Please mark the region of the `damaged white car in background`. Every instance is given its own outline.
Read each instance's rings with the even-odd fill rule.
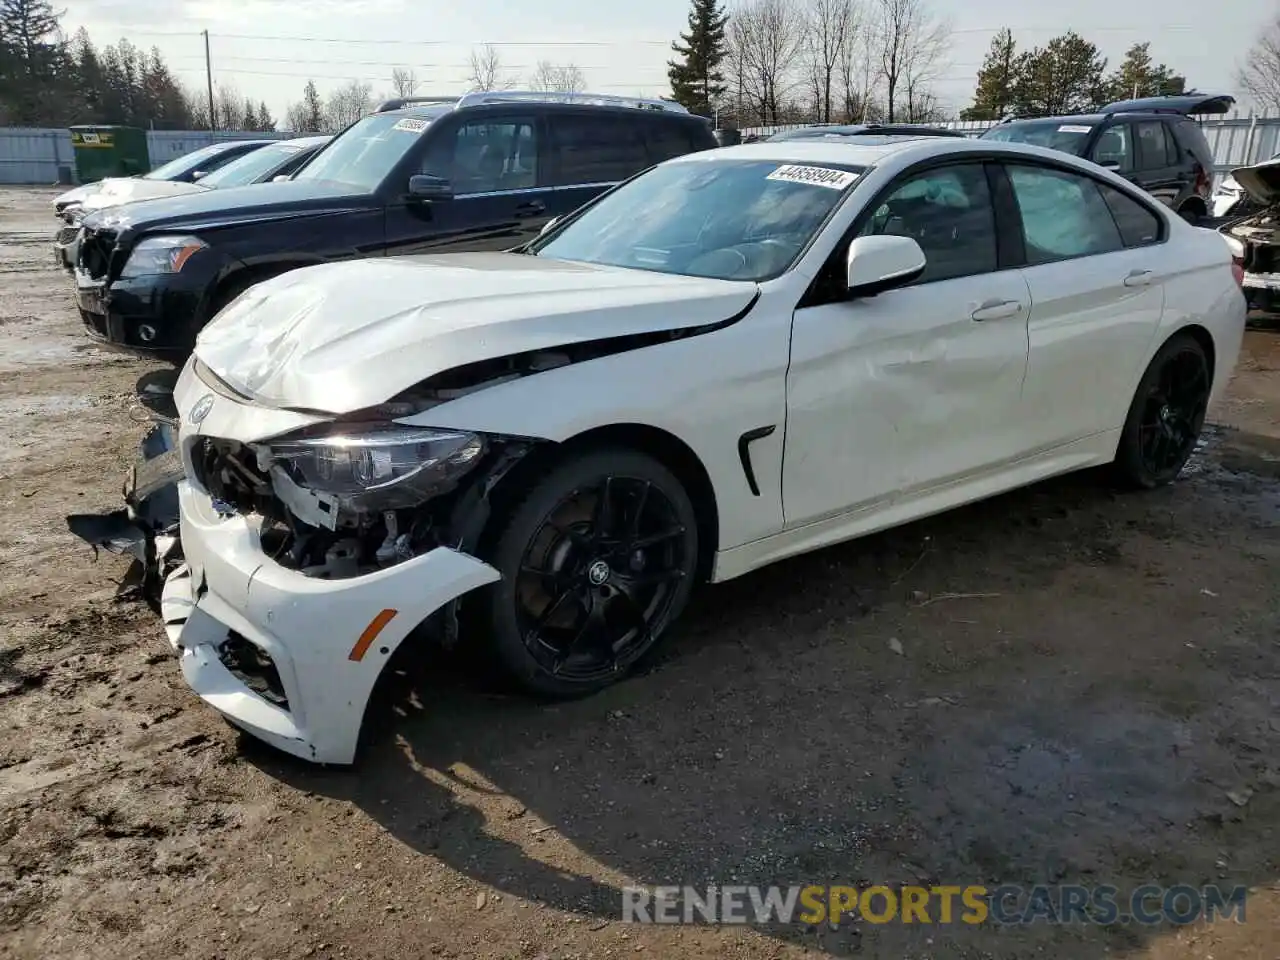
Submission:
[[[206,327],[173,392],[180,458],[180,554],[166,546],[162,617],[190,687],[236,725],[292,754],[319,762],[352,763],[373,684],[405,641],[488,644],[492,660],[530,692],[581,695],[622,678],[669,629],[698,580],[725,581],[775,561],[1065,472],[1110,463],[1127,483],[1150,488],[1175,479],[1192,451],[1210,399],[1224,389],[1241,345],[1245,305],[1221,241],[1189,225],[1124,180],[1085,161],[1035,146],[892,135],[863,143],[770,142],[696,153],[661,164],[572,213],[519,252],[359,260],[296,270],[249,289]],[[117,531],[141,523],[135,496]],[[154,544],[136,552],[160,563]]]
[[[1249,207],[1249,212],[1219,227],[1233,256],[1250,308],[1276,310],[1280,299],[1280,185],[1280,163],[1275,160],[1231,171],[1231,179]]]

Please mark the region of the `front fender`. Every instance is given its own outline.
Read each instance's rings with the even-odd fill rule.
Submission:
[[[781,471],[786,409],[786,376],[791,312],[773,307],[766,299],[744,320],[713,332],[655,344],[570,365],[489,386],[400,422],[411,424],[535,438],[562,443],[599,428],[633,423],[661,430],[679,439],[699,458],[713,485],[720,521],[720,549],[728,549],[782,530]],[[752,492],[738,444],[745,434],[757,434],[769,428],[773,430],[749,443],[749,457],[759,492]]]

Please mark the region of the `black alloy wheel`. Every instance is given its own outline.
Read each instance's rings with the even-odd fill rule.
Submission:
[[[656,460],[632,450],[598,450],[566,461],[543,478],[513,512],[498,541],[493,562],[504,578],[490,596],[490,624],[501,664],[522,686],[541,695],[576,696],[600,689],[620,679],[649,653],[688,600],[697,566],[698,546],[696,519],[691,501],[678,480]]]
[[[1117,463],[1124,478],[1134,485],[1149,489],[1169,483],[1177,477],[1194,451],[1203,426],[1212,385],[1212,373],[1205,351],[1194,337],[1179,334],[1170,339],[1155,356],[1143,377],[1130,409],[1118,450]]]

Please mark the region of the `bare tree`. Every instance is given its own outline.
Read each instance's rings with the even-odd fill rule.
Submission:
[[[226,131],[238,131],[244,129],[244,107],[245,99],[233,84],[219,84],[215,87],[214,104],[214,110],[218,129]]]
[[[509,90],[513,83],[507,76],[497,49],[493,44],[485,44],[479,50],[473,49],[470,55],[470,63],[469,90],[479,92]]]
[[[879,77],[884,81],[887,121],[898,119],[898,107],[905,87],[918,99],[935,76],[949,44],[948,25],[934,16],[927,5],[927,0],[875,0],[875,35],[877,39],[877,62]]]
[[[417,90],[418,82],[415,71],[411,68],[397,67],[392,69],[391,80],[396,97],[412,97]]]
[[[369,83],[352,79],[346,84],[333,90],[327,99],[325,109],[327,126],[333,131],[340,130],[364,116],[369,111],[372,88]]]
[[[832,92],[847,49],[860,24],[861,9],[854,0],[808,0],[804,13],[803,60],[817,119],[830,123],[834,112]]]
[[[795,84],[794,66],[805,36],[804,17],[791,0],[749,0],[732,13],[728,27],[729,55],[727,59],[742,105],[740,112],[763,123],[777,123],[780,107]]]
[[[530,88],[535,91],[555,93],[573,93],[582,91],[585,87],[585,78],[581,69],[575,64],[555,64],[547,60],[540,60],[529,80]]]
[[[1257,107],[1268,112],[1280,111],[1280,15],[1262,30],[1257,39],[1246,55],[1243,66],[1237,71],[1237,84],[1247,92]]]
[[[867,122],[880,119],[881,108],[874,98],[878,84],[877,63],[877,36],[866,22],[866,8],[859,10],[860,17],[859,28],[847,34],[839,68],[842,98],[842,111],[844,119],[850,122]]]

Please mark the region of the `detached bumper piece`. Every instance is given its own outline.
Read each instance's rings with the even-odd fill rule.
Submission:
[[[139,457],[123,486],[124,507],[103,513],[69,515],[66,519],[69,531],[92,546],[96,557],[99,548],[115,554],[132,556],[134,560],[116,592],[119,599],[143,599],[157,609],[166,576],[181,562],[177,482],[184,474],[177,446],[177,417],[172,402],[171,374],[164,373],[145,376],[138,384],[138,408],[153,425],[140,444]]]

